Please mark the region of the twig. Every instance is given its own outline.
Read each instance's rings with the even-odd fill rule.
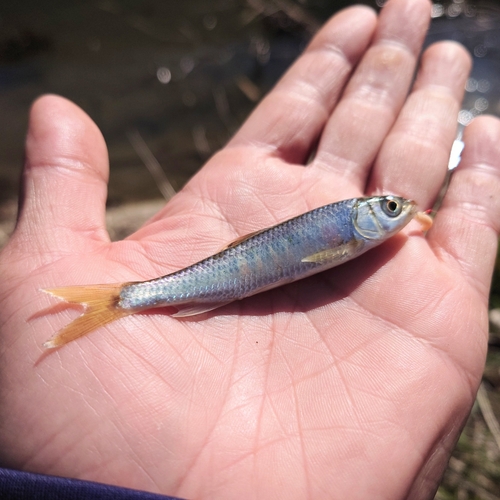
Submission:
[[[280,8],[289,18],[301,25],[311,34],[313,34],[317,32],[321,26],[321,23],[312,15],[305,9],[296,3],[289,0],[274,0],[274,4]]]
[[[152,176],[165,200],[167,201],[174,196],[176,192],[159,163],[137,130],[135,129],[127,131],[127,136],[132,146],[137,154],[141,159]]]
[[[491,329],[494,329],[496,333],[500,332],[500,308],[496,308],[489,311],[489,320]]]
[[[125,238],[140,228],[143,224],[157,213],[164,207],[165,203],[163,199],[159,198],[160,199],[137,202],[126,203],[116,207],[111,207],[106,210],[106,224],[111,240],[114,241],[120,240]]]
[[[305,9],[298,4],[290,0],[272,0],[268,1],[262,0],[247,0],[247,4],[255,11],[257,15],[265,15],[269,16],[274,14],[279,11],[283,12],[291,20],[300,25],[311,35],[317,32],[321,24],[320,22]]]
[[[488,428],[492,435],[500,451],[500,425],[494,414],[487,392],[483,382],[482,382],[478,390],[476,397],[478,404]]]
[[[471,492],[475,495],[482,500],[500,500],[500,497],[497,496],[489,492],[480,486],[475,484],[470,481],[466,481],[460,484],[465,489]]]
[[[226,91],[223,85],[217,85],[212,88],[212,91],[216,107],[217,113],[219,117],[223,123],[230,134],[234,133],[238,127],[238,125],[231,112],[229,103]]]
[[[206,134],[206,130],[204,126],[200,124],[196,124],[193,128],[192,132],[193,140],[195,148],[202,159],[206,159],[211,153],[211,149]]]

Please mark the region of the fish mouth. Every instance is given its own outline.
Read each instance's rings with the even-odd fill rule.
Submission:
[[[403,211],[408,211],[408,215],[414,216],[418,213],[418,209],[417,205],[415,201],[410,199],[406,199],[403,204]]]

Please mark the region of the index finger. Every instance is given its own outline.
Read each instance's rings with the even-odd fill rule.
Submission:
[[[267,97],[262,102],[230,142],[227,147],[235,147],[248,144],[256,145],[275,151],[277,155],[289,162],[302,163],[309,152],[312,143],[316,140],[338,99],[349,76],[368,46],[373,35],[376,25],[376,13],[368,7],[357,6],[348,8],[334,16],[316,35],[305,52],[289,70]]]

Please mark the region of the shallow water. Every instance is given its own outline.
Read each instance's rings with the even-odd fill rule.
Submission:
[[[16,198],[29,105],[38,95],[49,92],[65,96],[77,103],[94,119],[102,130],[110,151],[111,175],[109,205],[161,196],[157,185],[132,147],[127,134],[137,130],[157,159],[175,188],[181,187],[212,153],[223,145],[259,100],[271,87],[302,50],[314,32],[335,10],[355,2],[320,0],[191,0],[184,2],[157,0],[107,0],[62,2],[55,0],[26,0],[22,2],[2,2],[0,9],[0,158],[0,204]],[[465,124],[472,116],[486,111],[499,114],[500,60],[499,11],[492,8],[475,9],[460,1],[436,5],[428,42],[450,37],[464,43],[475,55],[475,67],[460,119]],[[376,1],[365,1],[369,5],[376,6]]]
[[[29,105],[36,96],[47,92],[60,94],[79,104],[99,125],[109,146],[112,172],[109,203],[113,206],[124,201],[159,196],[158,189],[127,139],[127,132],[136,129],[146,141],[176,188],[180,187],[212,153],[223,145],[260,98],[273,84],[301,51],[314,31],[343,2],[309,1],[292,16],[275,7],[273,2],[220,0],[190,0],[186,2],[152,0],[148,2],[107,0],[95,1],[82,0],[69,2],[28,0],[21,2],[1,2],[0,15],[0,105],[3,115],[0,125],[0,202],[15,196]]]

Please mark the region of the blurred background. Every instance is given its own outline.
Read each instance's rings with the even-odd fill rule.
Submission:
[[[213,153],[224,145],[261,98],[297,57],[324,21],[342,7],[361,2],[379,9],[385,1],[311,0],[122,0],[28,0],[9,2],[3,0],[0,6],[0,206],[0,247],[5,244],[13,227],[17,206],[18,179],[23,160],[23,145],[30,103],[42,93],[57,93],[74,101],[90,115],[102,130],[109,148],[111,171],[108,204],[108,226],[113,239],[125,237],[156,211],[173,192],[179,190]],[[500,269],[498,259],[491,297],[491,330],[488,360],[475,407],[458,443],[437,495],[437,499],[500,499]],[[431,25],[426,44],[445,39],[455,40],[465,45],[474,57],[474,69],[466,87],[466,95],[457,122],[457,137],[474,116],[484,113],[500,115],[500,3],[491,1],[444,0],[434,2]]]

